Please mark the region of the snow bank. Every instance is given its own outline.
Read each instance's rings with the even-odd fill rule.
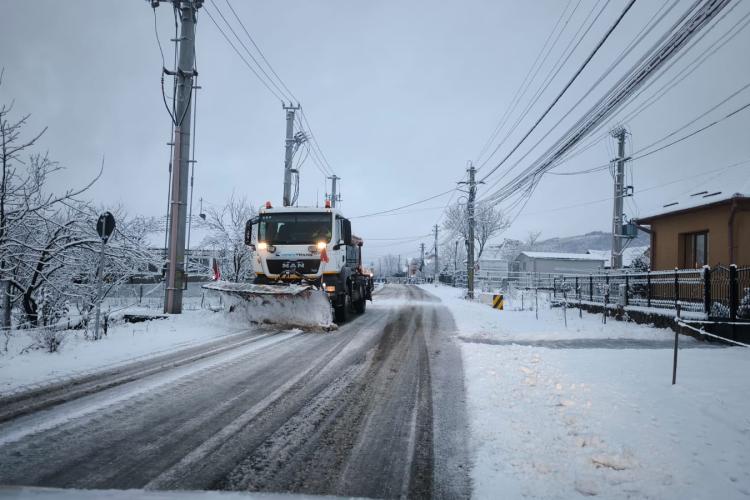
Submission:
[[[63,377],[82,375],[88,372],[109,368],[119,364],[171,352],[224,336],[234,334],[248,329],[248,325],[225,317],[221,312],[217,313],[206,310],[196,310],[170,316],[165,319],[148,321],[140,323],[117,323],[110,325],[107,335],[98,341],[85,340],[82,330],[70,330],[64,333],[64,339],[59,352],[49,353],[42,350],[33,350],[22,353],[33,341],[25,331],[14,331],[8,346],[8,353],[0,355],[0,395],[24,386],[48,382]],[[131,309],[127,312],[154,313],[148,310]]]
[[[505,312],[493,310],[489,306],[460,299],[461,291],[447,287],[427,289],[441,298],[455,316],[462,344],[474,466],[472,476],[475,498],[571,498],[596,495],[605,498],[747,498],[750,494],[750,402],[747,375],[750,371],[750,349],[709,346],[689,338],[682,338],[676,385],[671,385],[673,331],[611,320],[604,326],[599,316],[568,309],[568,328],[564,326],[561,308],[540,307],[538,321],[534,311],[516,311],[518,297]]]

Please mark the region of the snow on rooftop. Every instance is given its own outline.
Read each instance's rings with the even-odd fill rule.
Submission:
[[[714,175],[711,179],[702,179],[701,183],[675,196],[661,199],[654,198],[654,205],[643,214],[634,218],[641,220],[699,207],[728,201],[735,197],[750,197],[750,178],[745,173],[746,167],[742,167],[732,174],[726,173]]]
[[[545,252],[523,251],[521,254],[534,259],[543,259],[566,260],[602,261],[605,261],[606,259],[597,255],[573,253],[553,252]]]

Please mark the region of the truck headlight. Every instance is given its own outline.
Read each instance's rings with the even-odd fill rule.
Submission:
[[[316,244],[318,251],[321,251],[327,248],[327,243],[323,241],[321,241]]]

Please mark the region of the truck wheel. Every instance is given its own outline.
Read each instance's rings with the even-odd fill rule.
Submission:
[[[365,312],[366,308],[366,299],[363,292],[360,295],[361,298],[355,302],[354,303],[354,309],[357,314],[362,314]]]
[[[340,302],[334,307],[334,319],[337,324],[341,324],[347,321],[350,305],[350,301],[347,296],[344,296]]]

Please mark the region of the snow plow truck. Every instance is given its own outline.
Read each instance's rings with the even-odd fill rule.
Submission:
[[[367,300],[372,300],[373,283],[372,274],[364,269],[362,262],[362,240],[352,234],[350,221],[328,203],[322,208],[296,207],[274,208],[268,201],[257,216],[247,222],[245,230],[245,244],[250,248],[254,278],[253,283],[236,283],[216,282],[203,286],[234,298],[233,308],[242,307],[247,311],[248,319],[255,322],[280,323],[292,326],[328,326],[334,321],[338,324],[346,321],[350,313],[365,313]]]

